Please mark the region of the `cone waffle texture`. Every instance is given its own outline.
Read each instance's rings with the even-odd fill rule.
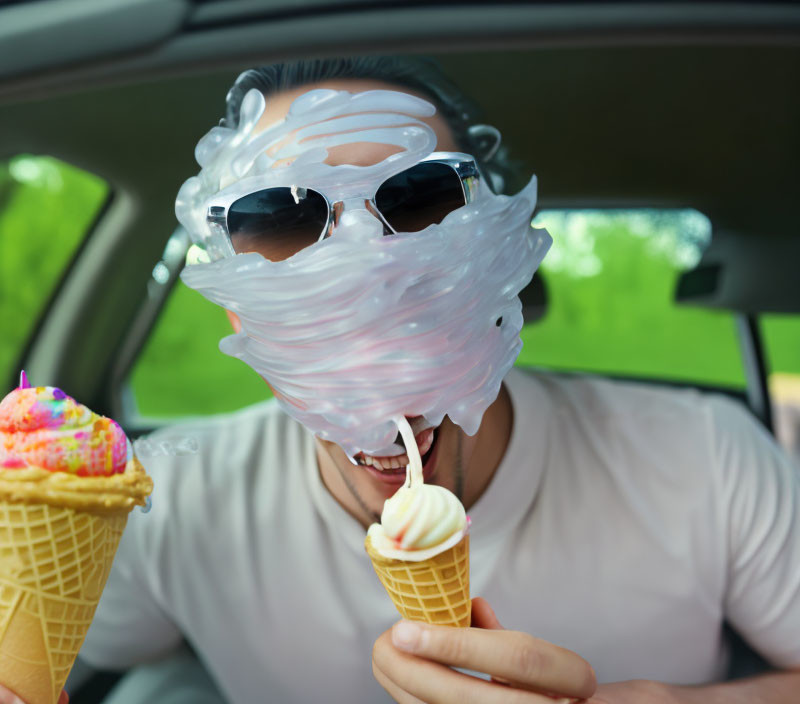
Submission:
[[[84,508],[76,508],[72,489],[64,492],[62,473],[49,473],[56,481],[56,491],[47,490],[48,479],[37,478],[39,501],[32,500],[33,491],[29,485],[22,493],[28,500],[21,499],[19,491],[5,492],[0,478],[0,681],[29,704],[55,704],[87,632],[106,581],[130,510],[135,504],[143,504],[152,487],[152,482],[134,458],[123,473],[109,477],[70,477],[76,482],[92,484],[101,479],[102,492],[95,487],[94,498],[82,501]],[[30,470],[3,470],[6,477],[11,473]],[[67,505],[56,505],[59,494]],[[29,481],[12,479],[18,486]],[[114,478],[121,492],[114,492]]]
[[[415,562],[386,558],[376,551],[368,536],[365,546],[377,575],[400,613],[406,619],[441,625],[468,627],[471,621],[471,604],[469,586],[469,535],[467,534],[459,543],[445,551],[426,560]]]

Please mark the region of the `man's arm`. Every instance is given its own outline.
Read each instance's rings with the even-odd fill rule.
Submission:
[[[95,668],[117,670],[126,669],[139,663],[157,659],[176,648],[184,637],[163,606],[163,596],[176,559],[172,547],[173,541],[169,532],[176,529],[179,519],[170,509],[174,504],[170,492],[172,488],[163,464],[154,459],[148,462],[147,470],[154,479],[155,489],[153,507],[148,514],[135,509],[131,512],[102,595],[79,656],[84,661]]]
[[[726,574],[723,606],[725,619],[747,643],[778,671],[800,667],[800,471],[763,428],[741,405],[729,400],[717,398],[710,403],[711,466],[716,483],[714,493],[723,539],[720,548],[726,555]]]

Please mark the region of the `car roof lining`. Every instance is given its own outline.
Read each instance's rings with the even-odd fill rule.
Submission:
[[[770,243],[796,238],[800,107],[800,44],[797,40],[798,11],[789,12],[783,31],[767,35],[768,22],[749,29],[725,18],[725,3],[713,3],[721,23],[691,34],[688,21],[650,30],[643,39],[607,24],[601,32],[564,30],[561,35],[542,21],[543,9],[518,3],[477,41],[487,4],[471,2],[454,14],[452,6],[433,8],[431,25],[418,32],[420,7],[386,7],[376,6],[361,19],[351,12],[310,13],[277,23],[196,29],[112,59],[107,56],[52,70],[0,78],[0,158],[23,152],[50,154],[107,178],[127,214],[121,231],[102,221],[93,236],[106,243],[86,248],[64,285],[71,304],[49,310],[31,352],[39,379],[64,384],[101,408],[109,407],[103,386],[138,308],[151,273],[174,226],[173,199],[182,181],[199,169],[193,159],[194,144],[223,114],[225,93],[239,70],[272,58],[331,54],[344,43],[356,53],[375,49],[374,27],[392,17],[392,33],[381,43],[383,51],[439,46],[438,58],[454,80],[483,103],[487,121],[498,126],[511,148],[540,180],[540,207],[694,207],[711,217],[717,240],[733,232],[743,241],[763,243],[763,282],[778,256]],[[504,23],[523,16],[526,24],[498,50]],[[44,342],[54,349],[71,349],[73,358],[47,358]],[[99,251],[90,276],[82,276],[83,259]],[[742,276],[753,276],[745,267],[739,267]]]
[[[35,97],[49,90],[78,90],[107,83],[270,61],[290,56],[338,53],[343,45],[351,52],[463,51],[520,48],[736,44],[797,45],[800,40],[800,7],[788,2],[611,3],[469,2],[419,2],[395,0],[348,2],[337,0],[119,0],[40,0],[0,7],[0,101]]]
[[[660,46],[449,53],[438,56],[449,74],[469,92],[482,98],[487,121],[498,126],[513,150],[541,179],[541,207],[610,207],[649,206],[694,207],[708,215],[716,226],[765,237],[793,235],[800,140],[796,127],[800,122],[800,47],[668,47]],[[22,152],[48,153],[99,174],[114,184],[140,189],[155,178],[171,199],[181,181],[197,169],[191,156],[196,140],[219,119],[224,109],[223,97],[237,70],[218,70],[56,94],[34,100],[6,104],[0,114],[0,157]],[[525,79],[508,79],[508,72]]]

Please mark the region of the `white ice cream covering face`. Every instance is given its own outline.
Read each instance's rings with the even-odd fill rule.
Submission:
[[[426,427],[437,427],[446,415],[469,435],[477,433],[485,409],[496,399],[502,381],[520,352],[523,320],[518,293],[528,284],[552,242],[548,232],[529,225],[536,201],[536,177],[514,197],[493,194],[482,179],[472,202],[448,214],[441,223],[417,232],[384,236],[383,224],[365,206],[386,179],[416,164],[436,148],[436,134],[418,118],[433,115],[436,109],[428,102],[402,92],[376,90],[358,93],[317,89],[296,98],[285,118],[259,133],[253,133],[267,103],[256,89],[245,96],[237,129],[215,127],[198,143],[195,154],[202,171],[183,185],[176,201],[177,218],[209,256],[184,268],[182,279],[189,286],[241,318],[242,331],[221,340],[220,350],[244,361],[271,384],[283,409],[319,437],[339,444],[351,458],[360,451],[373,456],[403,455],[403,446],[395,444],[398,416],[424,416]],[[207,207],[215,199],[242,196],[272,186],[299,186],[322,192],[332,203],[341,201],[344,208],[332,235],[282,261],[272,262],[257,253],[235,254],[225,234],[215,231],[206,220]],[[329,147],[365,142],[393,145],[403,150],[371,166],[325,164]]]

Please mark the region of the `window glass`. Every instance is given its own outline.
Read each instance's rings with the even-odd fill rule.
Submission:
[[[534,219],[534,226],[547,228],[555,241],[540,269],[547,291],[546,316],[523,329],[523,347],[519,364],[743,389],[745,381],[734,318],[731,313],[675,304],[674,293],[679,275],[697,264],[711,237],[711,224],[704,215],[692,209],[670,210],[641,209],[637,210],[544,210]]]
[[[782,315],[770,315],[761,317],[761,327],[769,372],[769,387],[772,404],[776,435],[780,443],[800,462],[800,316]]]
[[[108,186],[102,179],[51,157],[20,155],[0,163],[0,378],[7,380],[17,371],[11,368],[17,363],[24,346],[79,245],[94,221],[108,196]]]
[[[218,345],[221,338],[234,333],[223,310],[179,281],[175,285],[144,348],[131,373],[130,384],[136,412],[140,420],[152,420],[219,413],[234,410],[270,397],[269,389],[260,377],[246,364],[219,351]]]
[[[705,217],[693,210],[667,211],[639,210],[635,211],[547,211],[536,217],[535,226],[546,226],[556,240],[541,269],[547,287],[548,305],[544,319],[524,327],[520,364],[740,388],[745,384],[734,318],[728,313],[674,305],[673,293],[679,273],[695,265],[710,239],[710,224]],[[242,362],[219,352],[218,341],[233,331],[223,311],[178,281],[130,375],[130,389],[140,421],[228,412],[271,396],[268,388],[257,374]],[[168,276],[158,265],[153,277]]]

